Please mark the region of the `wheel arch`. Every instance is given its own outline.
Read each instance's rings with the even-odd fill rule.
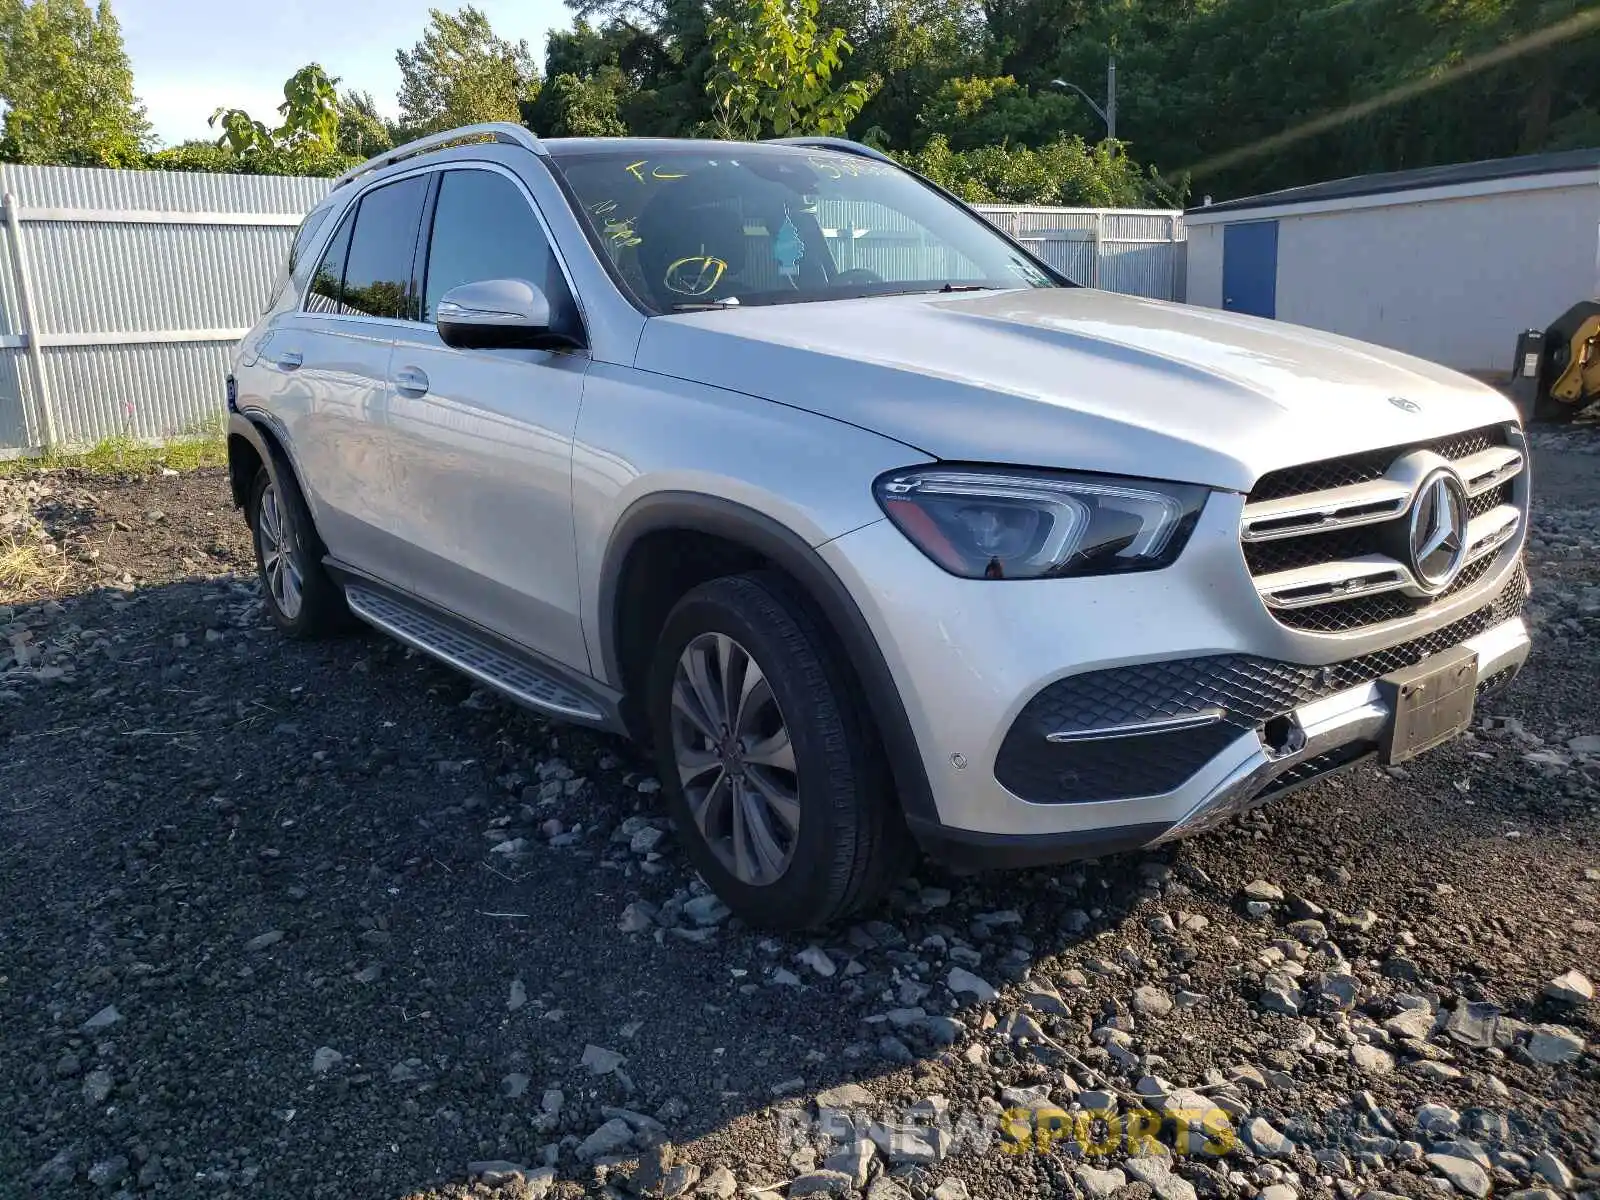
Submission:
[[[689,492],[659,492],[637,499],[618,520],[603,559],[598,583],[599,657],[606,678],[626,695],[638,696],[639,654],[653,644],[661,626],[646,618],[647,646],[639,645],[639,630],[629,624],[639,614],[637,574],[652,542],[666,536],[711,539],[735,552],[729,564],[733,571],[764,566],[778,569],[793,582],[802,601],[810,605],[836,640],[881,738],[904,813],[913,822],[936,819],[932,792],[898,686],[864,616],[845,585],[805,539],[769,515],[729,499]],[[671,602],[654,606],[663,622]]]

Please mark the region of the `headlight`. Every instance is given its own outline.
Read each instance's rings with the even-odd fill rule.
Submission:
[[[1192,531],[1208,492],[1201,486],[1053,472],[973,467],[969,468],[921,468],[889,473],[875,481],[875,495],[888,517],[922,552],[950,573],[967,578],[1017,579],[1104,574],[1159,569],[1175,561]]]

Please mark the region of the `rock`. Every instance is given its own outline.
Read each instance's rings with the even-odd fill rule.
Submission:
[[[946,1046],[954,1045],[967,1031],[966,1025],[956,1018],[935,1014],[922,1019],[921,1026],[936,1044]]]
[[[1560,1065],[1576,1060],[1583,1052],[1586,1043],[1577,1033],[1565,1026],[1554,1024],[1541,1024],[1534,1027],[1527,1045],[1527,1053],[1537,1062],[1548,1065]]]
[[[1171,1013],[1174,1006],[1173,1001],[1167,993],[1159,988],[1147,985],[1136,988],[1132,1000],[1132,1006],[1135,1012],[1144,1016],[1158,1018],[1164,1017]]]
[[[93,1032],[108,1028],[120,1020],[121,1016],[114,1005],[108,1005],[83,1023],[80,1028],[85,1032]]]
[[[840,1171],[824,1169],[809,1172],[794,1179],[789,1185],[787,1193],[789,1198],[823,1195],[836,1196],[843,1195],[852,1189],[853,1183],[852,1176]]]
[[[698,1193],[719,1200],[732,1200],[738,1189],[737,1179],[727,1166],[719,1165],[701,1179]]]
[[[953,967],[947,978],[947,985],[951,991],[959,995],[970,995],[979,1003],[987,1003],[998,999],[998,992],[991,984],[962,967]]]
[[[1319,982],[1317,994],[1321,1007],[1336,1011],[1348,1011],[1354,1007],[1360,997],[1361,990],[1359,982],[1353,975],[1341,973],[1325,975]]]
[[[257,952],[271,947],[281,942],[285,935],[283,931],[275,929],[259,934],[247,940],[244,946],[245,950],[251,952]]]
[[[868,1133],[878,1150],[892,1167],[904,1164],[919,1166],[931,1166],[942,1160],[950,1150],[951,1135],[947,1130],[932,1127],[874,1121],[869,1127]]]
[[[711,892],[691,898],[683,907],[683,915],[695,925],[704,928],[714,927],[727,919],[732,910]]]
[[[1378,1047],[1362,1043],[1358,1043],[1350,1048],[1350,1058],[1357,1068],[1367,1074],[1374,1075],[1387,1075],[1395,1069],[1395,1061],[1392,1055]]]
[[[527,1093],[530,1082],[530,1078],[526,1073],[514,1072],[504,1076],[501,1082],[503,1095],[509,1099],[518,1099]]]
[[[1268,1158],[1289,1158],[1294,1150],[1293,1142],[1264,1118],[1255,1117],[1246,1124],[1243,1131],[1245,1139],[1256,1152]]]
[[[520,979],[513,979],[510,984],[507,1005],[509,1011],[517,1011],[526,1004],[527,996],[525,985]]]
[[[81,1061],[75,1053],[67,1050],[56,1062],[53,1069],[56,1076],[60,1078],[70,1078],[76,1076],[81,1071]]]
[[[1579,755],[1600,755],[1600,735],[1582,735],[1569,739],[1566,744],[1569,750]]]
[[[1561,1200],[1560,1195],[1553,1190],[1546,1188],[1529,1188],[1511,1192],[1506,1196],[1506,1200]]]
[[[1264,987],[1258,995],[1256,1004],[1264,1011],[1287,1016],[1299,1016],[1304,997],[1297,987],[1269,986]]]
[[[632,1145],[634,1132],[628,1122],[620,1118],[609,1119],[580,1143],[576,1150],[579,1160],[586,1162],[602,1157],[619,1153]]]
[[[633,834],[629,842],[629,848],[632,853],[639,855],[647,855],[653,852],[658,848],[665,837],[664,831],[654,826],[645,826]]]
[[[592,1075],[604,1075],[615,1071],[625,1060],[625,1056],[615,1051],[587,1043],[580,1059],[580,1065],[587,1069]]]
[[[1472,1002],[1461,1000],[1447,1019],[1445,1031],[1448,1036],[1459,1043],[1476,1049],[1486,1049],[1494,1044],[1494,1027],[1500,1013],[1498,1006],[1484,1002]]]
[[[1564,1004],[1577,1005],[1586,1003],[1594,999],[1594,987],[1590,980],[1575,968],[1544,984],[1543,995]]]
[[[1170,1165],[1166,1159],[1152,1156],[1140,1156],[1124,1160],[1123,1169],[1132,1180],[1146,1184],[1160,1200],[1197,1200],[1196,1190],[1190,1183],[1173,1173]]]
[[[1383,1022],[1384,1030],[1393,1036],[1424,1040],[1430,1036],[1435,1024],[1435,1016],[1429,1008],[1409,1008]]]
[[[1257,1194],[1256,1200],[1297,1200],[1298,1194],[1294,1188],[1287,1184],[1278,1183],[1262,1188]]]
[[[970,1194],[965,1183],[958,1179],[950,1179],[940,1184],[931,1194],[930,1200],[970,1200]]]
[[[1117,1190],[1127,1184],[1127,1178],[1123,1171],[1115,1168],[1102,1170],[1086,1165],[1080,1165],[1073,1169],[1073,1177],[1081,1191],[1088,1200],[1106,1200]]]
[[[1052,988],[1041,986],[1033,986],[1024,991],[1022,999],[1024,1004],[1041,1014],[1065,1017],[1071,1017],[1071,1009],[1057,992]]]
[[[1271,903],[1276,903],[1284,901],[1284,892],[1278,886],[1267,881],[1258,879],[1245,885],[1243,889],[1243,894],[1247,900]]]
[[[1445,1083],[1462,1078],[1462,1071],[1448,1064],[1424,1059],[1409,1063],[1407,1068],[1427,1081],[1438,1083]]]
[[[107,1099],[113,1087],[113,1078],[110,1072],[104,1069],[96,1069],[86,1076],[82,1085],[82,1095],[91,1104],[101,1104]]]
[[[1575,1179],[1573,1173],[1564,1162],[1548,1149],[1542,1149],[1533,1159],[1531,1165],[1532,1172],[1556,1189],[1562,1191],[1574,1191]]]
[[[847,1083],[816,1092],[815,1101],[819,1108],[836,1108],[843,1109],[867,1106],[875,1103],[875,1097],[866,1089],[857,1083]]]
[[[808,967],[818,975],[824,978],[831,978],[837,973],[837,968],[829,956],[822,948],[813,945],[807,947],[795,956],[796,960],[803,965]]]
[[[1436,1171],[1445,1178],[1460,1192],[1479,1200],[1490,1193],[1490,1179],[1484,1169],[1470,1159],[1448,1154],[1432,1153],[1425,1155],[1425,1161]]]
[[[321,1046],[315,1050],[312,1059],[311,1068],[313,1075],[325,1075],[342,1063],[344,1056],[336,1050],[327,1046]]]
[[[110,1188],[123,1181],[129,1174],[131,1167],[130,1161],[126,1156],[118,1155],[98,1162],[90,1167],[88,1173],[89,1182],[100,1188]]]
[[[852,1186],[858,1190],[865,1188],[871,1163],[876,1153],[876,1147],[870,1139],[861,1138],[837,1149],[825,1159],[824,1166],[827,1170],[842,1173],[850,1178]]]
[[[645,901],[633,901],[625,907],[618,923],[619,930],[624,933],[636,933],[648,931],[654,924],[658,910],[656,906]]]
[[[911,1200],[910,1194],[899,1184],[886,1176],[881,1176],[872,1182],[867,1192],[866,1200]]]
[[[1419,1130],[1431,1138],[1440,1139],[1454,1138],[1459,1132],[1461,1125],[1461,1114],[1452,1107],[1435,1103],[1426,1103],[1418,1108],[1415,1115],[1415,1121]]]
[[[1328,939],[1328,932],[1323,922],[1314,918],[1291,921],[1285,928],[1288,933],[1304,944],[1313,946]]]

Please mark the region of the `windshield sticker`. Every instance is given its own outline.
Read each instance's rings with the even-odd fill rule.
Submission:
[[[686,172],[676,171],[666,164],[658,164],[648,170],[648,178],[660,181],[670,181],[686,178]],[[625,165],[623,169],[641,183],[647,182],[646,167],[650,165],[647,158]]]
[[[694,297],[706,295],[715,289],[727,269],[727,263],[722,259],[705,254],[702,246],[702,254],[680,258],[667,266],[664,278],[664,287],[677,294]]]
[[[773,242],[773,254],[778,264],[778,274],[794,282],[799,274],[799,263],[805,253],[805,247],[797,229],[792,220],[786,206],[784,220]]]

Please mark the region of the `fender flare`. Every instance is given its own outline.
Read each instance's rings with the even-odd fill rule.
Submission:
[[[608,680],[622,681],[617,643],[619,583],[631,549],[646,534],[671,529],[706,534],[747,546],[775,564],[795,580],[839,638],[880,734],[905,817],[915,827],[938,823],[936,809],[924,764],[898,687],[868,623],[845,584],[805,540],[775,519],[740,503],[698,493],[668,491],[639,498],[619,518],[603,558],[598,591],[600,659]]]

